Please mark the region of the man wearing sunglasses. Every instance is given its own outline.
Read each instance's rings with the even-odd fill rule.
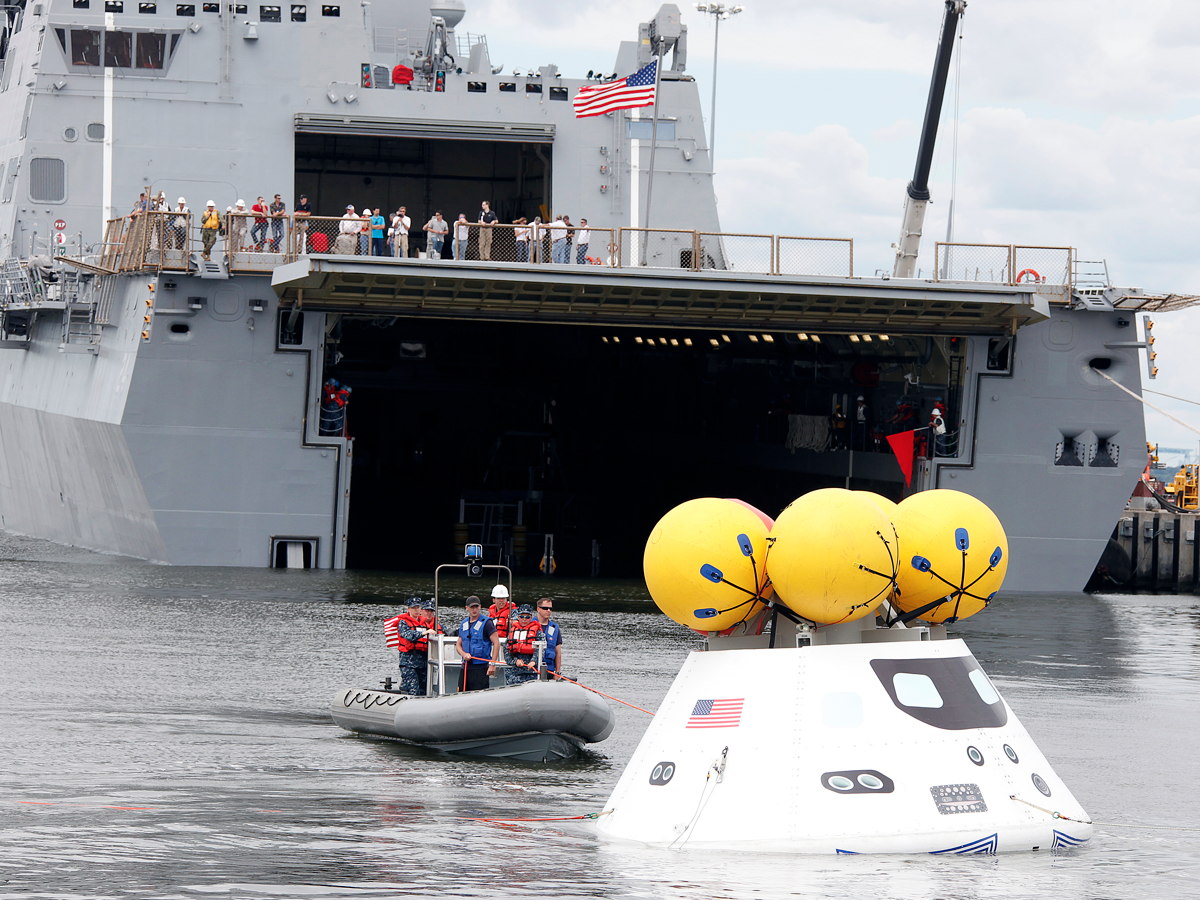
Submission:
[[[546,648],[544,654],[545,667],[548,673],[561,673],[563,655],[561,630],[559,625],[551,619],[553,608],[552,598],[544,597],[537,601],[537,617],[540,628],[541,636],[546,641]],[[548,680],[555,680],[552,675],[547,674]]]

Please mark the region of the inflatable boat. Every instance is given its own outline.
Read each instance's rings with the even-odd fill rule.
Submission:
[[[571,758],[586,744],[602,741],[613,731],[614,715],[602,698],[570,682],[533,682],[473,692],[420,697],[389,690],[349,688],[337,695],[331,710],[335,723],[353,732],[377,735],[443,751],[544,763]]]

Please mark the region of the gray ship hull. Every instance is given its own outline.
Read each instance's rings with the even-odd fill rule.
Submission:
[[[635,575],[645,534],[664,510],[693,495],[739,496],[771,512],[812,488],[847,485],[899,498],[908,490],[948,486],[973,493],[998,511],[1013,544],[1009,590],[1081,590],[1141,469],[1145,433],[1140,406],[1093,375],[1095,361],[1131,390],[1140,387],[1139,351],[1119,339],[1134,316],[1120,294],[1080,304],[1068,253],[1062,275],[1043,288],[1013,285],[1012,266],[986,284],[855,276],[851,242],[720,235],[699,91],[678,51],[662,63],[656,147],[650,147],[648,108],[577,120],[568,101],[589,83],[547,68],[515,77],[492,71],[485,43],[471,44],[452,67],[425,65],[455,42],[453,21],[439,26],[418,3],[343,12],[338,4],[291,9],[291,21],[255,21],[242,8],[208,4],[112,15],[93,4],[49,0],[10,16],[0,84],[0,111],[12,125],[0,138],[3,293],[0,303],[0,528],[59,542],[179,565],[418,568],[468,539],[485,543],[490,559],[572,575]],[[345,204],[410,208],[413,255],[428,252],[420,226],[439,207],[474,215],[487,196],[505,221],[567,211],[591,220],[590,263],[563,266],[519,258],[511,225],[488,261],[474,238],[468,260],[384,259],[332,253]],[[911,400],[921,417],[938,395],[951,400],[955,452],[919,461],[910,487],[886,447],[859,431],[845,446],[796,444],[787,421],[826,419],[864,393],[880,428],[898,403]],[[196,215],[210,197],[220,209],[279,191],[289,211],[281,247],[236,217],[204,261]],[[167,218],[119,221],[145,185],[189,202],[183,249],[173,249]],[[344,424],[322,429],[322,387],[333,376],[354,387]],[[29,279],[25,261],[42,253],[70,256],[48,281]],[[627,41],[617,50],[615,70],[630,73],[648,60],[645,42]],[[115,55],[123,29],[145,53],[140,70]],[[418,70],[413,86],[392,85],[393,66],[408,62]],[[303,224],[289,215],[306,192],[317,216]],[[404,45],[394,37],[403,27],[433,43]],[[169,40],[136,37],[152,18]],[[274,74],[285,64],[293,77],[281,91]],[[94,46],[112,64],[89,63]]]

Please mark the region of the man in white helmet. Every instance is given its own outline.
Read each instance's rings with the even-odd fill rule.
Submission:
[[[220,216],[213,201],[209,199],[200,220],[203,251],[203,256],[205,260],[209,259],[213,247],[216,241],[222,225]]]
[[[169,223],[168,236],[169,249],[179,250],[186,248],[188,226],[190,217],[190,210],[187,206],[185,197],[179,197]]]
[[[492,590],[491,594],[492,602],[487,611],[487,615],[495,623],[498,635],[502,638],[506,638],[508,634],[509,620],[515,615],[516,605],[512,600],[506,586],[498,583]]]

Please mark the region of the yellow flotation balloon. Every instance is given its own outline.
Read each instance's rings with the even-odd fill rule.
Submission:
[[[772,542],[767,561],[769,575],[779,600],[804,618],[823,623],[854,621],[871,613],[892,593],[897,562],[896,535],[889,514],[867,493],[833,488],[814,491],[797,498],[779,515],[771,532]]]
[[[989,507],[971,495],[952,490],[938,489],[917,493],[905,499],[896,508],[895,521],[902,548],[901,565],[897,580],[899,589],[896,605],[908,613],[945,597],[943,602],[920,614],[919,618],[931,622],[953,622],[974,614],[984,608],[1001,585],[1008,567],[1008,543],[1002,525]]]
[[[766,585],[765,556],[771,518],[743,501],[715,498],[698,498],[684,503],[667,512],[655,525],[646,544],[643,563],[646,585],[657,606],[670,618],[687,627],[704,632],[722,631],[748,619],[763,607],[755,598]]]

